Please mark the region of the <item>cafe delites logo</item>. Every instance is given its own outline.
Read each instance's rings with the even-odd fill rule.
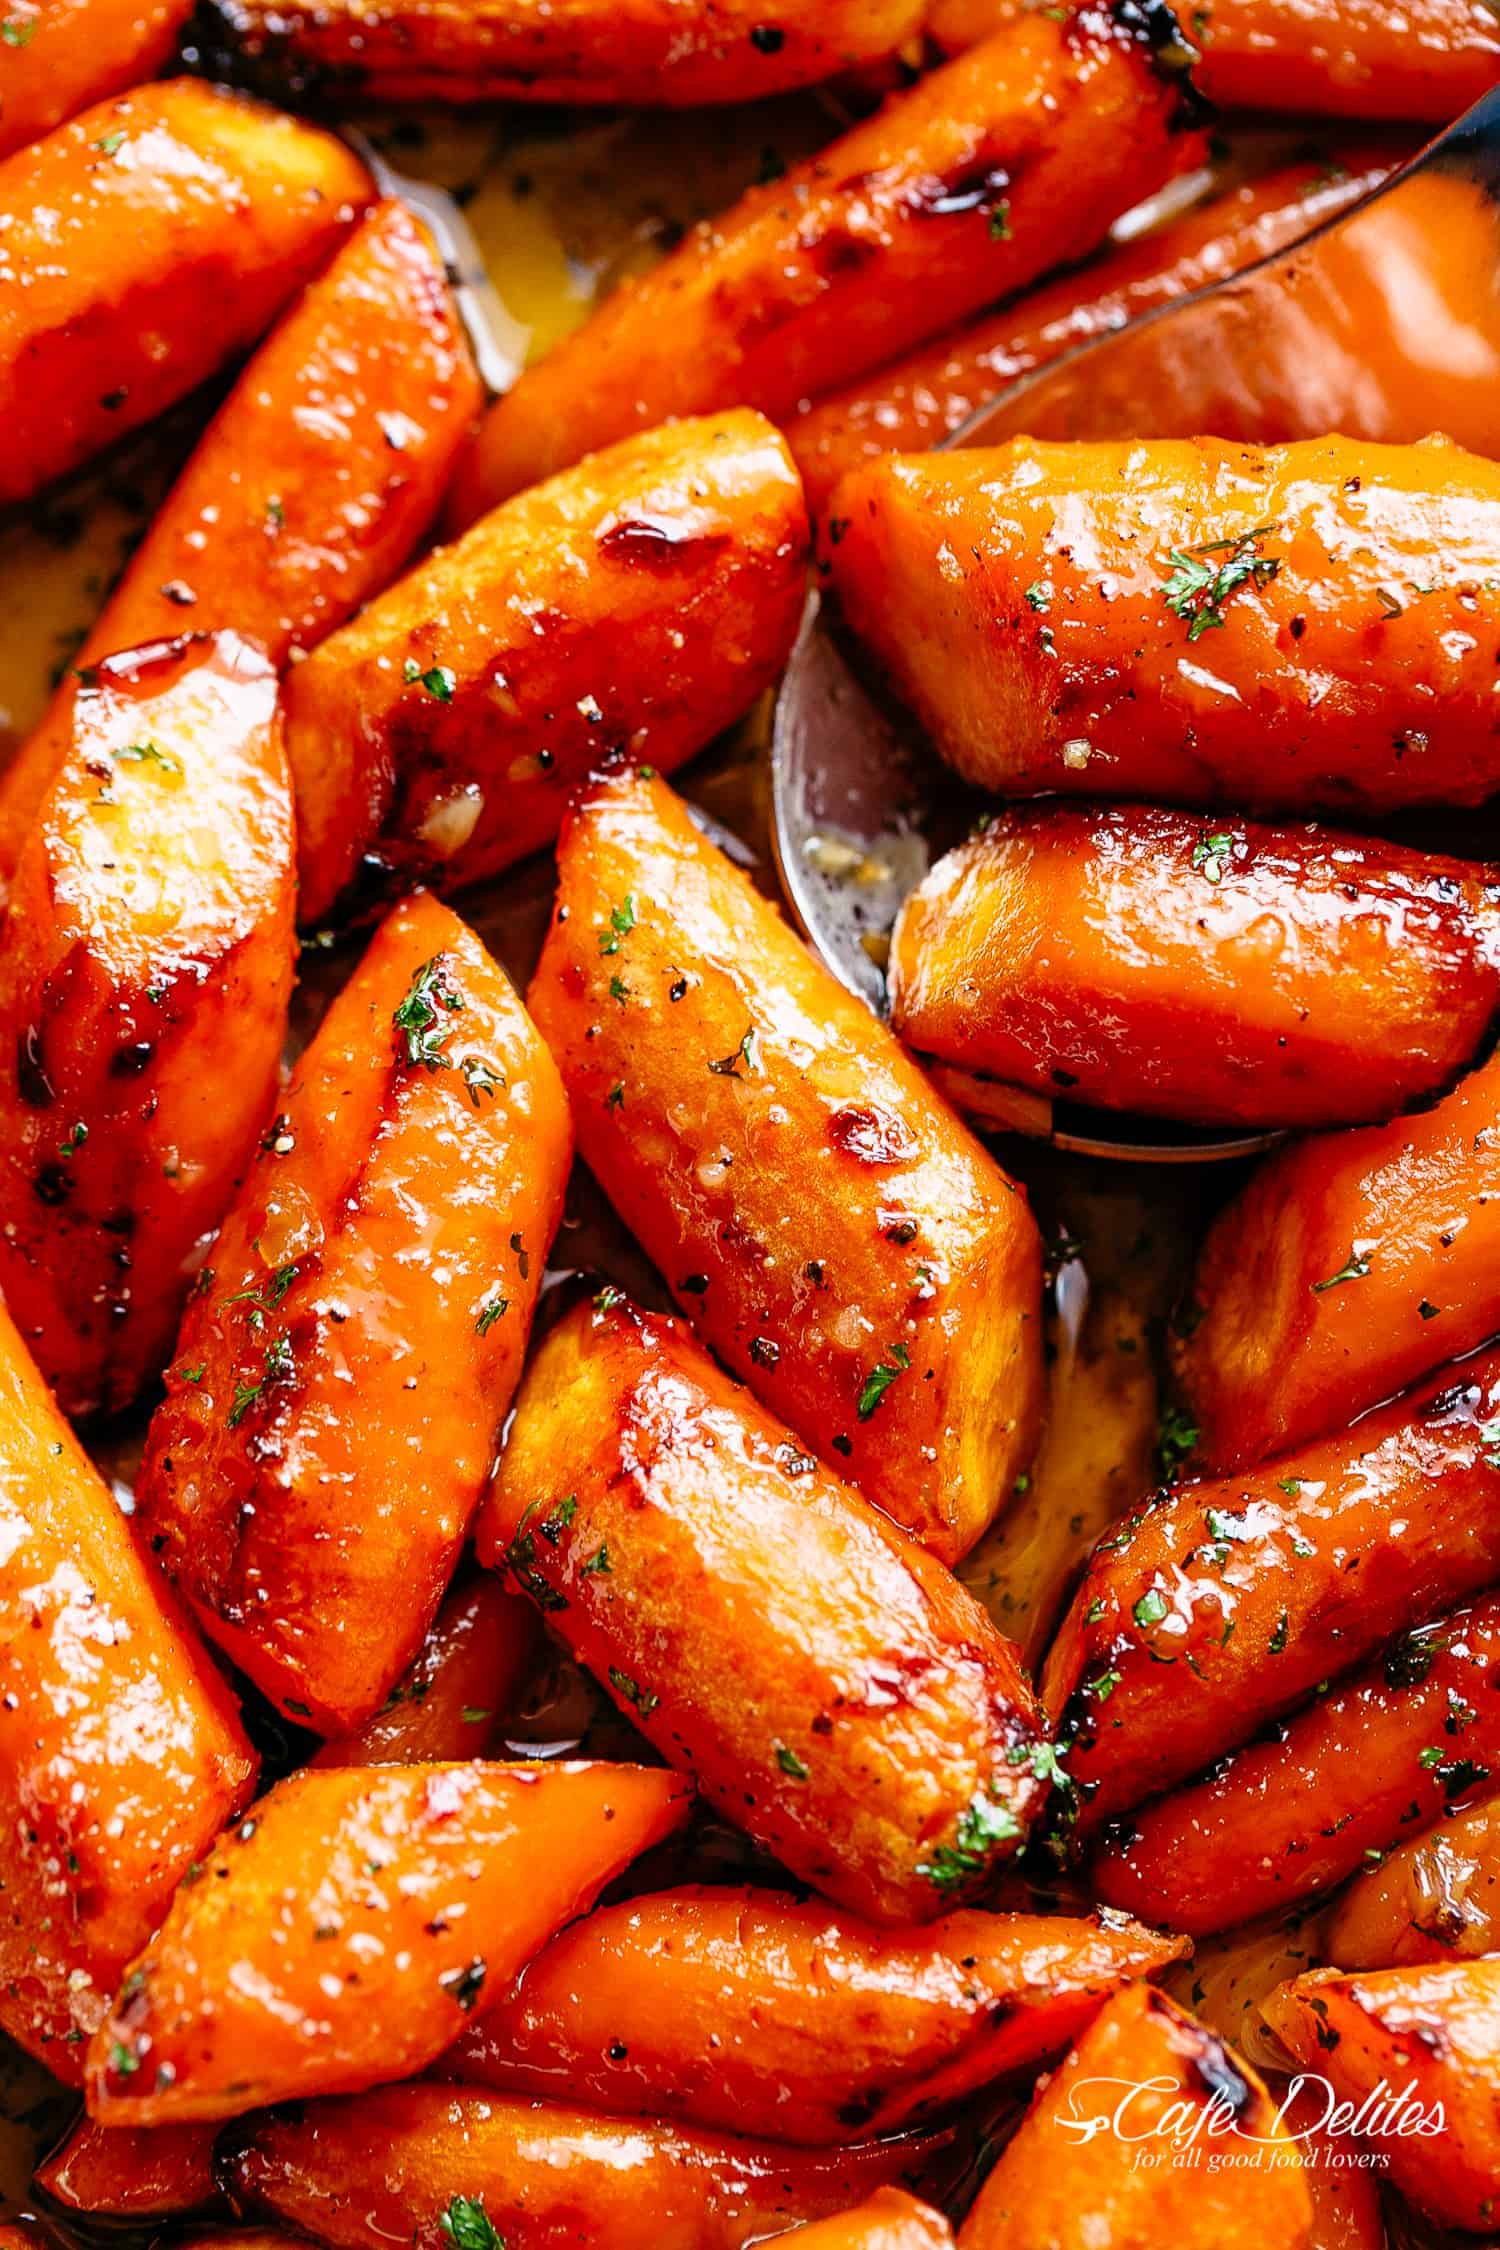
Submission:
[[[1339,2097],[1329,2080],[1317,2072],[1300,2072],[1290,2080],[1278,2108],[1268,2114],[1226,2059],[1225,2067],[1211,2076],[1198,2094],[1184,2095],[1180,2079],[1167,2075],[1140,2081],[1099,2075],[1075,2081],[1053,2121],[1077,2145],[1107,2133],[1136,2150],[1136,2169],[1167,2167],[1214,2171],[1297,2161],[1353,2169],[1378,2167],[1380,2143],[1398,2139],[1439,2140],[1448,2130],[1442,2102],[1421,2100],[1414,2079],[1395,2087],[1383,2079],[1358,2103]]]

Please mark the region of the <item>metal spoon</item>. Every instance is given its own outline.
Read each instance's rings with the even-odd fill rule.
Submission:
[[[946,441],[946,446],[993,444],[1020,433],[1055,439],[1216,435],[1265,445],[1336,431],[1377,441],[1412,442],[1439,428],[1472,451],[1500,454],[1500,90],[1495,91],[1360,203],[1259,264],[1072,350],[999,393]],[[809,942],[840,981],[884,1012],[882,949],[903,898],[988,805],[951,776],[905,715],[886,706],[815,595],[779,695],[773,734],[773,838],[784,892]],[[1255,1153],[1281,1136],[1267,1131],[1228,1136],[1090,1111],[947,1073],[948,1091],[985,1120],[1047,1137],[1066,1150],[1130,1161],[1202,1162]]]

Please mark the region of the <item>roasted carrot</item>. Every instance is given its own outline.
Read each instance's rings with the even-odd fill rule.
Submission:
[[[390,200],[375,206],[260,348],[214,418],[84,642],[77,666],[179,632],[232,626],[281,667],[341,623],[403,564],[431,518],[461,437],[479,402],[478,383],[436,251],[404,205]],[[77,673],[70,670],[41,722],[0,778],[0,873],[8,875],[69,740]]]
[[[73,705],[70,750],[29,834],[15,873],[0,960],[0,1283],[13,1316],[68,1413],[126,1407],[165,1362],[190,1278],[195,1247],[221,1217],[271,1110],[286,1027],[294,959],[294,821],[272,669],[234,634],[221,633],[137,650],[99,665]]]
[[[35,141],[89,105],[151,78],[169,60],[178,32],[191,11],[191,0],[9,0],[3,53],[0,57],[0,160]]]
[[[1500,1580],[1500,1509],[1496,1509],[1495,1422],[1500,1415],[1500,1354],[1488,1352],[1332,1438],[1235,1478],[1184,1482],[1164,1493],[1101,1540],[1049,1654],[1043,1692],[1068,1744],[1067,1768],[1093,1818],[1132,1806],[1200,1769],[1397,1633]]]
[[[1274,2030],[1310,2072],[1318,2073],[1374,2129],[1389,2178],[1421,2210],[1446,2224],[1488,2233],[1500,2212],[1500,1959],[1397,1968],[1366,1976],[1319,1970],[1280,1988],[1264,2006]]]
[[[461,522],[598,447],[665,418],[746,403],[778,419],[1096,245],[1113,219],[1199,156],[1202,140],[1185,126],[1184,45],[1174,19],[1157,0],[1090,0],[1075,13],[1024,13],[967,57],[935,72],[780,180],[752,190],[726,215],[701,226],[655,270],[621,288],[491,409],[455,487],[455,514]]]
[[[962,2250],[1126,2250],[1236,2250],[1275,2245],[1277,2250],[1311,2250],[1312,2205],[1297,2146],[1281,2124],[1276,2101],[1244,2058],[1156,1990],[1134,1984],[1106,2003],[1062,2067],[1052,2076],[989,2175],[959,2236]]]
[[[598,780],[573,808],[560,844],[558,905],[527,999],[563,1070],[585,1159],[710,1346],[819,1456],[948,1561],[972,1545],[1031,1462],[1040,1404],[1039,1238],[1022,1195],[937,1098],[888,1033],[834,981],[656,778],[620,773]]]
[[[1209,1124],[1308,1127],[1381,1120],[1448,1085],[1477,1053],[1500,999],[1500,886],[1472,864],[1307,824],[1274,826],[1149,807],[1045,805],[1006,812],[939,862],[906,902],[895,928],[889,972],[893,1025],[909,1045],[962,1068],[1086,1103]]]
[[[1414,1838],[1358,1878],[1345,1890],[1324,1932],[1324,1953],[1332,1965],[1349,1970],[1375,1969],[1500,1952],[1500,1799],[1492,1798]]]
[[[839,484],[824,529],[824,564],[845,616],[946,758],[970,781],[1014,796],[1056,791],[1298,811],[1319,805],[1371,813],[1422,802],[1474,803],[1500,786],[1500,737],[1493,728],[1494,648],[1500,632],[1500,467],[1436,439],[1406,447],[1329,438],[1265,448],[1198,439],[1068,445],[1020,438],[1004,446],[875,461]]]
[[[371,193],[368,175],[347,146],[325,133],[192,80],[173,80],[100,103],[0,166],[0,505],[23,499],[187,394],[251,343],[327,257]]]
[[[1196,1433],[1196,1461],[1209,1470],[1233,1470],[1348,1424],[1355,1415],[1500,1331],[1500,1061],[1491,1060],[1431,1110],[1381,1127],[1311,1138],[1272,1154],[1209,1229],[1171,1346],[1175,1378]]]
[[[148,1580],[118,1506],[56,1410],[8,1315],[0,1311],[0,1816],[6,1837],[4,1913],[0,1917],[0,2026],[70,2084],[82,2078],[83,2040],[99,2020],[122,1970],[163,1914],[179,1879],[247,1798],[256,1768],[227,1691]]]
[[[818,1902],[761,1891],[689,1888],[604,1907],[554,1940],[531,1964],[517,1988],[459,2041],[444,2060],[444,2075],[504,2091],[580,2099],[609,2113],[676,2118],[790,2143],[830,2144],[885,2134],[930,2118],[973,2092],[1059,2055],[1121,1982],[1163,1969],[1182,1948],[1139,1928],[1059,1917],[959,1912],[920,1932],[880,1930]]]
[[[270,91],[280,80],[373,103],[464,105],[518,100],[645,107],[745,101],[809,84],[890,54],[919,28],[923,0],[687,0],[573,0],[559,9],[542,0],[479,0],[467,7],[450,0],[400,0],[396,7],[373,7],[368,0],[329,0],[277,10],[265,0],[220,0],[230,64],[249,67]]]
[[[927,1920],[974,1897],[1022,1840],[1053,1770],[1015,1652],[945,1569],[815,1461],[716,1367],[678,1322],[638,1312],[608,1289],[553,1330],[533,1361],[476,1535],[481,1561],[509,1570],[572,1650],[667,1759],[694,1772],[706,1797],[799,1876],[858,1913],[883,1922]]]
[[[1409,0],[1397,11],[1381,0],[1207,0],[1186,18],[1200,58],[1194,73],[1200,91],[1215,103],[1231,107],[1448,123],[1500,81],[1500,30],[1487,0]],[[938,0],[928,15],[928,31],[945,52],[963,51],[1013,17],[1028,0]]]
[[[36,2182],[58,2205],[77,2214],[139,2219],[165,2217],[196,2210],[214,2201],[218,2193],[213,2167],[216,2126],[200,2123],[144,2129],[101,2126],[86,2115],[79,2118],[56,2150],[37,2168]]]
[[[1272,1738],[1232,1752],[1207,1777],[1128,1816],[1093,1861],[1095,1894],[1113,1906],[1194,1936],[1229,1927],[1330,1888],[1380,1853],[1481,1793],[1500,1762],[1500,1596],[1490,1595],[1390,1644],[1385,1653],[1280,1726]]]
[[[441,2085],[415,2085],[310,2105],[291,2115],[249,2121],[227,2167],[239,2196],[332,2245],[367,2250],[381,2239],[398,2239],[420,2250],[448,2250],[466,2217],[529,2250],[720,2250],[733,2250],[803,2220],[840,2211],[921,2161],[922,2141],[873,2144],[846,2151],[804,2151],[665,2125],[611,2120],[567,2106],[490,2096]]]
[[[261,1800],[251,1817],[222,1837],[202,1874],[180,1888],[161,1929],[127,1971],[111,2016],[95,2034],[88,2053],[89,2113],[104,2122],[140,2125],[225,2118],[277,2100],[358,2090],[420,2071],[457,2038],[466,2021],[499,1996],[532,1955],[638,1855],[682,1824],[691,1792],[677,1776],[642,1767],[592,1762],[503,1766],[478,1762],[295,1773]]]
[[[356,1733],[325,1742],[310,1763],[319,1768],[453,1761],[483,1756],[502,1731],[512,1699],[525,1677],[537,1649],[534,1609],[489,1574],[478,1574],[456,1584],[443,1603],[410,1670]]]
[[[554,1068],[509,981],[463,922],[422,893],[390,915],[307,1051],[189,1306],[164,1400],[152,1421],[136,1497],[139,1530],[212,1636],[283,1710],[328,1735],[345,1735],[372,1718],[416,1657],[456,1564],[518,1377],[549,1246],[560,1216],[572,1150],[566,1103]]]
[[[1084,266],[809,405],[787,424],[787,436],[814,514],[822,515],[841,475],[886,453],[926,451],[953,433],[986,400],[1017,379],[1135,316],[1241,270],[1336,215],[1376,185],[1409,150],[1401,142],[1367,142],[1339,147],[1326,156],[1310,155],[1222,193],[1173,220],[1107,250]]]
[[[804,597],[807,526],[799,482],[781,439],[759,415],[737,412],[645,434],[523,496],[429,559],[299,665],[288,684],[288,744],[298,788],[304,918],[321,917],[362,864],[368,885],[432,876],[451,886],[500,870],[552,839],[571,788],[619,743],[668,771],[745,712],[777,675],[794,637]]]
[[[795,2242],[801,2250],[952,2250],[954,2238],[946,2219],[929,2205],[921,2203],[898,2188],[882,2188],[854,2210],[791,2230],[786,2239]]]

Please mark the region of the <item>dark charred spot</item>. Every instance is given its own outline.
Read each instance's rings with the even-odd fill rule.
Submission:
[[[33,1179],[33,1193],[44,1206],[55,1207],[65,1203],[72,1193],[74,1182],[66,1167],[54,1161],[43,1164]]]
[[[139,1076],[148,1068],[155,1054],[155,1041],[147,1039],[130,1042],[116,1050],[111,1058],[109,1067],[110,1075],[117,1078]]]
[[[883,2090],[876,2088],[862,2093],[840,2105],[836,2113],[840,2123],[854,2133],[868,2126],[877,2113],[883,2099]]]
[[[893,1164],[910,1160],[917,1152],[917,1140],[911,1128],[896,1113],[873,1105],[845,1105],[829,1117],[828,1134],[834,1146],[858,1161],[874,1165]]]
[[[752,28],[750,35],[750,43],[759,54],[770,56],[779,53],[785,44],[785,32],[775,25],[759,25]]]
[[[46,1109],[55,1102],[56,1095],[43,1061],[41,1031],[34,1024],[19,1035],[17,1045],[17,1081],[20,1098],[31,1109]]]
[[[1010,171],[1001,165],[985,161],[946,175],[933,175],[912,183],[903,196],[904,209],[916,218],[937,218],[992,211],[1005,201],[1014,184]]]
[[[686,565],[695,567],[726,546],[725,534],[695,531],[670,518],[631,517],[618,519],[601,530],[596,542],[598,552],[607,560],[649,569],[676,570]]]

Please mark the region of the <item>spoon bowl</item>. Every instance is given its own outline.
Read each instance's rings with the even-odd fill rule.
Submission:
[[[1076,347],[999,392],[938,449],[997,444],[1021,434],[1047,439],[1169,438],[1208,434],[1264,445],[1338,432],[1380,442],[1413,442],[1440,428],[1471,452],[1500,453],[1500,90],[1495,91],[1361,201],[1255,265]],[[885,1012],[884,953],[900,904],[933,865],[993,803],[958,782],[905,714],[891,706],[823,598],[813,595],[777,700],[772,743],[772,836],[785,896],[808,942],[843,984]],[[947,1090],[982,1123],[1040,1135],[1067,1150],[1129,1162],[1206,1162],[1255,1154],[1282,1137],[1272,1130],[1228,1134],[1085,1109],[948,1072]]]

